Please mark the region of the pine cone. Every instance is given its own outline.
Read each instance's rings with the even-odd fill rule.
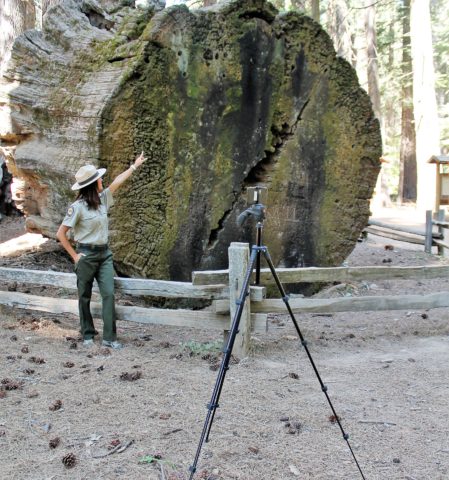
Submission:
[[[45,359],[44,358],[32,356],[29,359],[30,362],[38,364],[42,364],[46,363]]]
[[[49,408],[50,411],[56,411],[61,409],[62,407],[62,401],[60,400],[56,400]]]
[[[17,381],[7,378],[6,378],[1,381],[3,391],[4,390],[8,390],[8,391],[20,389],[23,387],[23,382]]]
[[[60,439],[59,437],[55,437],[49,441],[49,445],[50,449],[54,449],[58,447],[60,443]]]
[[[141,378],[142,377],[142,373],[141,371],[137,371],[133,373],[124,372],[120,375],[120,379],[124,381],[135,381]]]
[[[77,459],[74,453],[68,453],[62,458],[62,462],[66,468],[73,468],[75,465],[77,461]]]

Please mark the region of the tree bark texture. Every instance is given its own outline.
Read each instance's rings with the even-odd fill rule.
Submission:
[[[26,30],[34,28],[36,18],[34,2],[31,0],[0,0],[0,77],[10,57],[10,53],[14,40]]]
[[[327,30],[334,44],[337,55],[347,60],[351,65],[355,66],[355,54],[351,34],[351,29],[349,23],[349,13],[347,3],[345,0],[330,0],[328,4],[328,15]]]
[[[312,19],[316,21],[316,22],[320,23],[320,0],[311,0]]]
[[[382,118],[379,85],[377,53],[377,43],[375,23],[375,4],[370,4],[366,9],[365,26],[366,32],[367,54],[367,62],[368,94],[369,94],[373,107],[374,113],[380,123]]]
[[[435,176],[435,165],[427,163],[432,155],[438,155],[440,151],[439,126],[435,90],[435,78],[433,62],[433,51],[429,0],[411,0],[411,41],[413,65],[413,97],[415,124],[416,140],[417,182],[417,205],[424,210],[435,210],[436,185]]]
[[[403,19],[402,78],[403,83],[401,105],[402,109],[401,128],[400,165],[399,190],[399,198],[401,202],[415,202],[417,197],[417,176],[416,153],[416,140],[413,101],[413,71],[411,53],[410,26],[410,0],[404,0],[402,10]]]
[[[19,213],[16,208],[12,195],[11,187],[13,177],[9,172],[6,165],[2,152],[0,152],[0,220],[4,214],[8,216],[20,214]]]
[[[267,219],[263,239],[277,265],[297,266],[304,258],[306,265],[338,265],[352,249],[369,216],[369,202],[378,172],[381,149],[379,126],[373,114],[368,96],[359,86],[354,71],[345,60],[337,58],[330,39],[317,23],[305,16],[292,12],[280,16],[272,5],[262,0],[241,0],[191,12],[183,5],[159,11],[125,8],[109,10],[89,0],[64,0],[45,17],[43,32],[28,32],[17,40],[13,52],[13,64],[1,89],[4,101],[1,137],[17,144],[15,174],[26,180],[23,202],[28,228],[53,236],[73,195],[70,189],[75,171],[87,162],[107,169],[105,184],[126,168],[140,150],[145,150],[148,160],[118,193],[110,219],[112,247],[118,271],[127,275],[190,280],[191,270],[227,268],[227,248],[232,241],[254,241],[254,219],[238,229],[235,218],[246,208],[245,188],[259,183],[269,186]]]
[[[374,113],[381,126],[381,131],[383,131],[383,117],[382,117],[378,70],[377,47],[377,42],[375,16],[376,12],[375,5],[368,0],[368,4],[366,8],[365,17],[366,48],[367,54],[367,72],[368,92],[372,105]],[[383,206],[390,206],[390,197],[385,170],[381,169],[376,188],[376,196]]]
[[[61,0],[42,0],[41,7],[42,12],[42,16],[44,16],[49,9],[53,6],[57,5]]]

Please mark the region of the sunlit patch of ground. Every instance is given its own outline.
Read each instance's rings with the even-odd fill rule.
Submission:
[[[17,257],[22,255],[27,252],[32,252],[40,249],[50,240],[39,234],[26,232],[25,221],[25,217],[21,216],[12,216],[8,217],[4,216],[0,221],[0,258],[11,257]]]
[[[32,250],[41,246],[46,243],[48,239],[39,234],[26,233],[18,237],[13,238],[0,244],[0,257],[8,256],[13,255],[19,255],[26,251]]]

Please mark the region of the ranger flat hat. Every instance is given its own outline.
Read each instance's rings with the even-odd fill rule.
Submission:
[[[85,187],[90,184],[91,184],[104,175],[107,169],[102,168],[98,169],[92,165],[86,165],[81,167],[75,175],[76,183],[71,186],[72,190],[78,190]]]

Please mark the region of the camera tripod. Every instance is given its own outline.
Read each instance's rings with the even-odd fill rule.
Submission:
[[[216,410],[219,406],[219,400],[231,357],[232,351],[246,299],[250,291],[250,281],[255,267],[255,284],[258,285],[260,281],[260,263],[262,254],[266,261],[290,316],[299,338],[330,407],[335,419],[348,446],[353,459],[363,480],[366,480],[349,441],[349,436],[345,431],[328,394],[327,387],[323,382],[311,354],[306,341],[302,333],[289,303],[289,299],[277,274],[267,247],[262,245],[262,237],[263,221],[265,217],[265,209],[262,204],[256,203],[246,210],[238,217],[237,222],[240,226],[250,216],[256,217],[257,222],[256,226],[257,230],[256,244],[252,246],[249,264],[244,279],[239,298],[236,302],[237,308],[233,318],[225,348],[223,350],[223,355],[216,381],[210,401],[207,405],[208,410],[193,464],[189,467],[190,475],[190,480],[194,477],[203,444],[208,441]]]

